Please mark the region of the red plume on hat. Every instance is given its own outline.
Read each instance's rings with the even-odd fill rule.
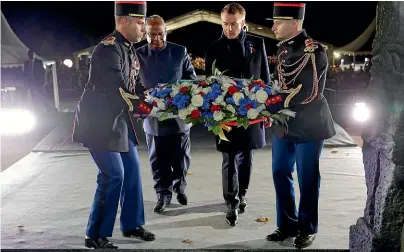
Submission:
[[[115,16],[127,16],[142,17],[146,17],[147,7],[146,1],[115,1]]]

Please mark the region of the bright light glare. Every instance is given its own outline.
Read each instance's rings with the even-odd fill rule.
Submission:
[[[334,52],[334,57],[338,59],[341,57],[340,53]]]
[[[355,103],[355,106],[353,111],[353,115],[354,119],[360,122],[364,122],[368,120],[370,116],[370,112],[365,103],[361,102],[357,102],[359,103]]]
[[[63,64],[69,68],[70,68],[74,65],[73,64],[72,60],[68,59],[65,59],[63,62]]]
[[[36,123],[36,119],[32,113],[28,111],[20,109],[6,109],[2,108],[0,111],[0,135],[9,135],[20,134],[28,132],[33,129]]]

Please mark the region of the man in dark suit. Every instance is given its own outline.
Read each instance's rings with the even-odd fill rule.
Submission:
[[[272,171],[276,194],[277,222],[278,230],[267,236],[267,240],[279,242],[291,237],[295,237],[294,246],[298,248],[303,248],[311,245],[317,232],[318,220],[318,203],[320,183],[320,175],[319,162],[324,140],[330,138],[335,135],[334,123],[326,100],[323,94],[328,67],[328,62],[326,50],[320,43],[312,40],[302,28],[305,10],[305,4],[287,3],[275,3],[273,16],[274,22],[272,29],[277,38],[282,41],[278,44],[277,65],[275,74],[276,80],[281,86],[284,92],[293,94],[293,98],[285,102],[285,106],[296,112],[296,117],[288,120],[288,131],[280,125],[273,125],[272,150]],[[299,180],[300,194],[299,212],[296,209],[292,175],[295,163]]]
[[[206,76],[212,75],[212,65],[215,60],[216,66],[220,71],[226,71],[227,76],[238,78],[250,78],[261,79],[266,83],[270,83],[270,76],[264,42],[262,38],[246,34],[245,23],[246,11],[242,6],[236,3],[232,3],[227,5],[222,9],[221,14],[223,32],[221,37],[213,43],[207,52],[205,62]],[[250,180],[253,157],[253,150],[266,146],[264,126],[262,122],[251,126],[246,129],[242,127],[232,127],[231,131],[224,133],[229,141],[222,141],[216,136],[216,142],[217,150],[221,152],[223,157],[222,170],[223,195],[228,208],[226,216],[226,221],[231,225],[236,225],[238,221],[238,211],[243,212],[247,206],[246,195]]]
[[[48,110],[54,110],[54,105],[46,98],[45,91],[45,71],[43,65],[43,61],[35,58],[35,53],[30,49],[28,53],[29,60],[24,62],[24,86],[26,91],[30,94],[34,107],[38,108],[44,107]]]
[[[144,35],[145,29],[146,2],[139,1],[133,2],[124,2],[120,1],[115,3],[115,14],[116,30],[95,47],[92,56],[88,82],[76,110],[73,132],[73,141],[81,143],[89,149],[91,155],[99,170],[97,177],[97,187],[86,231],[85,246],[89,248],[101,248],[114,249],[118,248],[107,239],[112,236],[119,202],[121,206],[120,227],[124,237],[136,237],[146,241],[151,241],[155,239],[155,235],[143,228],[145,222],[143,198],[140,165],[137,150],[138,143],[132,120],[133,105],[130,99],[135,99],[135,79],[138,74],[140,66],[133,44],[139,42]]]
[[[186,177],[190,163],[190,139],[189,134],[191,125],[185,124],[183,120],[179,119],[168,119],[160,122],[157,117],[147,117],[144,122],[144,127],[153,177],[155,190],[157,195],[157,202],[154,208],[154,212],[162,212],[170,204],[172,196],[172,191],[176,192],[178,202],[182,205],[187,205],[188,200],[185,192],[187,184]],[[140,80],[145,89],[151,89],[155,87],[160,83],[175,83],[181,79],[195,79],[197,78],[189,56],[185,47],[177,44],[171,43],[166,41],[167,34],[164,20],[159,15],[154,15],[148,18],[146,28],[146,32],[148,44],[137,49],[137,52],[141,66],[140,73]]]

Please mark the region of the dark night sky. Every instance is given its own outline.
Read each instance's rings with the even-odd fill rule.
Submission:
[[[13,30],[28,47],[38,51],[45,37],[48,44],[61,54],[68,55],[73,52],[93,45],[100,39],[113,31],[114,27],[113,13],[114,9],[114,2],[110,1],[82,2],[32,2],[14,1],[12,2],[2,2],[1,9]],[[366,29],[375,16],[377,2],[330,2],[307,2],[306,9],[306,17],[304,26],[310,36],[318,40],[340,46],[350,43]],[[221,29],[219,25],[204,22],[188,26],[175,31],[168,36],[168,40],[187,46],[189,51],[202,56],[206,46],[221,35]],[[173,1],[148,1],[148,15],[157,14],[167,20],[196,9],[205,9],[219,13],[222,7],[229,2]],[[246,8],[247,14],[247,21],[270,27],[273,23],[264,19],[271,16],[273,2],[251,2],[238,2]],[[274,54],[276,41],[266,39],[268,54]],[[371,50],[372,41],[369,41],[361,50]]]

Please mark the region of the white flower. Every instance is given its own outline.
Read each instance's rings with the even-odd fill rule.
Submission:
[[[189,113],[189,114],[193,111],[197,109],[196,107],[191,104],[192,105],[189,105],[187,109]]]
[[[255,93],[251,93],[247,96],[252,100],[255,101],[256,99],[256,94]]]
[[[242,81],[243,86],[247,86],[245,87],[249,86],[249,81],[245,79]]]
[[[215,111],[213,114],[213,119],[216,121],[220,121],[224,118],[225,114],[221,111]]]
[[[228,82],[224,82],[221,86],[221,88],[223,91],[227,91],[229,88],[230,87],[234,85]]]
[[[258,117],[259,113],[256,109],[252,108],[249,110],[248,110],[247,114],[247,118],[250,119],[254,120],[255,119]]]
[[[223,106],[221,107],[226,107],[227,103],[224,101],[222,101],[219,105]]]
[[[172,91],[170,95],[172,97],[176,96],[179,92],[180,91],[180,87],[176,85],[173,85],[172,87]]]
[[[239,104],[240,99],[244,98],[244,94],[240,93],[241,92],[237,92],[232,95],[234,96],[232,96],[234,101],[236,105],[240,105]]]
[[[256,98],[259,103],[265,103],[268,98],[268,96],[267,92],[263,90],[260,90],[256,92]]]
[[[224,96],[223,95],[219,95],[215,100],[214,102],[217,104],[219,104],[223,102],[224,98]]]
[[[191,88],[191,91],[192,95],[196,95],[200,93],[202,89],[202,87],[198,87],[197,85],[193,85]]]
[[[166,105],[164,101],[160,99],[156,101],[157,103],[157,107],[161,110],[165,110],[166,109]]]
[[[210,87],[206,87],[201,90],[201,91],[206,94],[211,92],[212,90],[212,88]]]
[[[185,120],[186,118],[190,113],[188,110],[189,109],[179,109],[178,111],[178,115],[180,119]]]
[[[203,104],[203,97],[200,95],[194,95],[191,100],[191,104],[196,107],[201,107]]]
[[[234,107],[233,106],[229,104],[229,105],[226,106],[226,110],[234,114],[236,111]]]

